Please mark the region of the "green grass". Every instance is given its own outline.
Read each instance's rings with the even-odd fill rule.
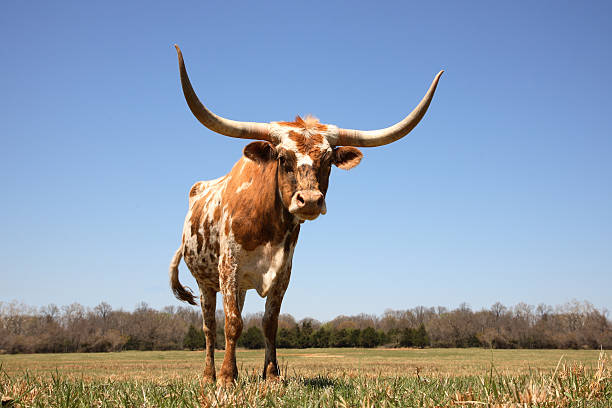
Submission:
[[[604,354],[594,351],[447,349],[406,350],[364,349],[308,349],[304,350],[279,350],[279,359],[283,372],[281,382],[264,382],[259,376],[263,363],[263,351],[238,351],[240,378],[234,387],[226,389],[202,383],[203,353],[183,351],[169,352],[124,352],[120,353],[5,355],[0,356],[0,394],[13,399],[15,406],[87,407],[94,406],[156,407],[237,406],[267,407],[280,406],[300,407],[407,406],[411,407],[488,406],[612,407],[612,383],[609,364]],[[216,356],[218,366],[222,359],[222,352]]]

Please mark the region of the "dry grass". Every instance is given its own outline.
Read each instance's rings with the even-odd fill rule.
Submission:
[[[474,348],[468,349],[278,349],[279,364],[287,369],[289,373],[310,376],[324,373],[334,376],[351,373],[393,376],[415,375],[417,371],[424,376],[452,375],[457,376],[486,374],[492,365],[501,373],[524,374],[534,370],[553,370],[562,356],[568,363],[575,362],[595,366],[599,352],[591,350],[488,350]],[[130,351],[118,353],[87,353],[0,355],[0,360],[6,372],[13,373],[27,370],[33,374],[53,373],[57,371],[66,376],[91,379],[153,379],[163,377],[190,377],[199,373],[203,366],[203,351],[180,351],[148,352]],[[242,371],[259,373],[263,366],[264,356],[263,350],[239,350],[237,354],[238,365]],[[215,357],[218,369],[223,357],[223,352],[217,352]]]
[[[224,407],[237,406],[270,407],[274,406],[385,407],[408,406],[423,407],[608,407],[612,406],[612,384],[610,363],[605,353],[583,351],[465,350],[385,350],[339,349],[311,350],[283,350],[280,354],[284,371],[282,382],[264,382],[259,377],[263,356],[261,351],[241,351],[238,357],[242,365],[240,379],[234,387],[224,390],[201,382],[202,352],[137,352],[106,354],[27,355],[0,356],[0,393],[13,399],[15,406],[100,407],[180,407],[187,406]]]

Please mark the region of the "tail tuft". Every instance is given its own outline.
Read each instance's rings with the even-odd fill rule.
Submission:
[[[185,287],[180,283],[178,275],[179,271],[178,266],[182,257],[182,245],[176,252],[171,262],[169,271],[170,279],[170,285],[173,292],[176,298],[189,304],[196,305],[195,297],[193,293],[189,287]]]

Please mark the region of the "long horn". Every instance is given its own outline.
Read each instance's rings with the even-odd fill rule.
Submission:
[[[439,80],[444,71],[440,71],[436,76],[426,94],[418,105],[406,118],[392,126],[383,129],[366,131],[347,129],[338,129],[338,139],[335,145],[340,145],[362,147],[375,147],[391,143],[398,140],[406,135],[416,126],[426,113],[434,94]]]
[[[182,53],[179,47],[175,44],[178,56],[182,88],[185,98],[190,109],[196,118],[205,126],[211,130],[226,136],[245,139],[271,140],[269,133],[269,125],[264,123],[235,121],[221,117],[210,111],[201,103],[191,85],[185,66]]]

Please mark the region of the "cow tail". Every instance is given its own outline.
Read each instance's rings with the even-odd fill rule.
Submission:
[[[196,305],[195,298],[190,288],[187,288],[182,285],[179,280],[179,270],[178,266],[182,258],[182,252],[183,248],[181,244],[171,261],[169,271],[170,281],[170,285],[174,294],[177,299],[181,300],[193,305]]]

